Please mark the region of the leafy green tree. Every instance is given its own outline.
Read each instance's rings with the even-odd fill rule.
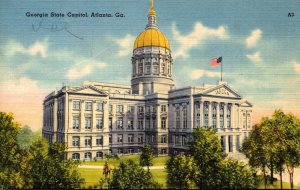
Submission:
[[[109,185],[109,188],[118,189],[147,189],[151,188],[158,189],[162,187],[161,185],[154,181],[151,173],[150,172],[146,172],[142,167],[137,164],[132,160],[128,160],[125,162],[121,162],[118,168],[114,169],[113,172],[111,181]]]
[[[62,188],[69,189],[80,188],[80,186],[84,181],[83,177],[82,179],[78,170],[78,163],[72,160],[64,160],[64,152],[66,147],[65,144],[60,144],[54,143],[50,147],[44,139],[40,139],[32,144],[30,148],[31,155],[31,159],[29,161],[31,167],[30,176],[33,182],[33,188]]]
[[[223,151],[220,141],[212,129],[196,129],[193,133],[193,140],[190,146],[190,151],[195,161],[198,170],[200,175],[195,175],[194,180],[195,184],[201,189],[213,189],[214,187],[218,187],[221,182],[217,175],[220,170],[219,163],[225,159],[226,155]]]
[[[150,171],[149,167],[153,165],[154,153],[153,149],[152,147],[147,145],[148,146],[144,146],[142,150],[142,153],[140,157],[140,165],[142,166],[146,166],[148,170],[149,173]]]
[[[253,189],[257,187],[258,183],[256,177],[256,171],[250,168],[242,163],[238,163],[240,162],[233,160],[229,159],[227,160],[223,160],[220,164],[220,170],[218,173],[218,178],[222,180],[218,189]]]
[[[196,166],[194,162],[193,157],[189,156],[181,155],[175,155],[177,156],[173,156],[167,161],[166,165],[167,175],[167,184],[168,188],[172,188],[187,189],[192,188],[194,187],[193,180],[192,180],[194,175],[195,175],[199,176],[200,175],[196,169]]]
[[[18,123],[14,122],[14,118],[12,113],[8,114],[4,112],[0,112],[0,169],[0,189],[15,188],[22,188],[25,184],[21,168],[21,160],[23,159],[22,152],[17,142],[17,137],[19,133],[20,129]]]
[[[17,137],[17,140],[20,147],[22,149],[28,148],[33,142],[34,141],[36,140],[36,135],[31,129],[28,125],[26,125],[21,128],[19,133]]]

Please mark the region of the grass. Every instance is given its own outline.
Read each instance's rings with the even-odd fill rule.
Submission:
[[[274,185],[267,184],[267,189],[280,189],[280,181],[276,181],[275,180]],[[290,184],[287,182],[283,182],[283,189],[290,189]],[[264,189],[265,187],[264,188],[264,183],[261,183],[258,188],[259,189]],[[294,188],[296,188],[298,187],[294,185]]]
[[[100,178],[104,175],[102,174],[103,170],[101,169],[94,169],[96,168],[91,169],[79,168],[79,172],[80,172],[82,177],[85,179],[85,184],[81,187],[84,188],[88,188],[90,189],[94,187],[94,188],[98,188],[96,187],[99,183]],[[150,170],[150,171],[152,174],[155,181],[163,185],[163,187],[166,187],[166,182],[167,174],[165,170]]]
[[[107,160],[109,164],[109,165],[115,167],[117,167],[121,161],[125,161],[131,159],[138,164],[139,164],[139,161],[140,155],[130,155],[126,156],[122,156],[118,159],[112,159],[106,160],[108,159],[102,159],[95,161],[89,161],[81,162],[81,165],[88,165],[103,166]],[[153,164],[155,166],[164,166],[169,158],[171,158],[168,156],[162,156],[158,157],[154,157]]]

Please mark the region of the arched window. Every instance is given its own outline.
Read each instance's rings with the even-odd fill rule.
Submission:
[[[220,105],[220,128],[224,128],[224,105],[222,102]]]
[[[216,118],[217,112],[216,114],[217,110],[217,104],[215,101],[212,105],[212,127],[215,128],[216,128]]]
[[[157,63],[154,63],[153,66],[153,74],[158,74],[159,72],[159,68]]]
[[[165,72],[166,70],[165,63],[162,64],[162,69],[161,73],[163,74],[167,73]]]
[[[80,160],[80,154],[78,153],[73,153],[72,155],[72,159],[75,160]]]
[[[145,74],[150,74],[151,72],[151,64],[150,63],[146,63],[145,68]]]
[[[83,155],[85,155],[85,159],[87,159],[91,160],[92,159],[92,155],[91,152],[87,152]]]
[[[100,151],[96,153],[96,158],[103,158],[103,152]]]

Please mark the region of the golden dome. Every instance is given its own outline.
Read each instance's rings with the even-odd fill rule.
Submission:
[[[151,46],[163,47],[164,48],[170,49],[170,46],[168,40],[164,34],[158,30],[156,29],[146,29],[146,30],[139,34],[134,43],[134,49],[142,47]]]

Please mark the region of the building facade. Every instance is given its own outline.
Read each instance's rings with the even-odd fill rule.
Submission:
[[[174,154],[187,151],[192,132],[197,128],[212,128],[216,131],[225,152],[231,154],[237,154],[244,138],[248,136],[251,130],[252,104],[245,100],[225,82],[220,81],[218,84],[212,85],[205,84],[198,87],[175,88],[172,72],[173,64],[170,45],[166,36],[158,28],[156,14],[152,1],[148,15],[148,22],[144,31],[138,35],[134,43],[133,54],[131,60],[132,73],[131,85],[113,84],[90,81],[85,82],[80,86],[65,86],[51,93],[44,99],[43,108],[43,136],[50,142],[62,142],[67,143],[66,157],[71,159],[90,160],[96,158],[101,158],[106,154],[112,153],[121,154],[130,154],[139,153],[144,145],[151,145],[157,155]]]

